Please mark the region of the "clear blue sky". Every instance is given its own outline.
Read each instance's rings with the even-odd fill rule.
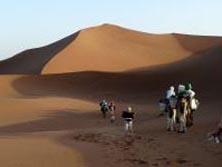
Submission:
[[[24,0],[5,0],[0,2],[0,59],[4,59],[24,50],[30,48],[43,46],[58,40],[69,35],[80,29],[105,23],[110,23],[142,31],[153,33],[169,33],[173,32],[194,34],[211,35],[217,35],[222,36],[222,0],[111,0],[109,1],[103,0]]]

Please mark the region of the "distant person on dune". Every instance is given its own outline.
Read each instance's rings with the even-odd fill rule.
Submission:
[[[180,84],[178,87],[178,98],[180,99],[184,97],[187,100],[188,104],[186,120],[186,124],[188,127],[193,125],[193,114],[197,109],[199,105],[199,101],[195,98],[196,93],[193,91],[191,83],[186,84],[185,86]]]
[[[177,97],[175,96],[171,96],[169,100],[169,111],[167,113],[167,131],[175,131],[176,129],[176,123],[177,109],[176,110],[177,102]]]
[[[222,141],[222,137],[221,139],[222,133],[222,120],[221,120],[218,126],[218,128],[213,132],[208,134],[210,135],[208,136],[210,141],[211,140],[213,139],[215,142],[216,143],[221,143]]]
[[[167,90],[165,98],[166,109],[165,109],[167,113],[170,109],[170,99],[171,97],[176,95],[174,86],[172,86],[168,89],[170,90]]]
[[[192,90],[192,86],[191,83],[189,83],[185,85],[186,97],[188,102],[189,110],[190,110],[188,115],[187,122],[187,126],[192,126],[193,124],[193,114],[197,109],[199,105],[199,101],[196,99],[195,98],[196,93]]]
[[[115,114],[114,113],[116,109],[116,106],[114,102],[112,100],[109,104],[109,112],[110,110],[111,114]]]
[[[192,90],[192,86],[191,83],[189,83],[185,85],[180,84],[178,87],[178,96],[181,97],[182,96],[187,98],[187,100],[189,100],[193,98],[194,98],[194,97],[196,93]]]
[[[135,115],[135,113],[133,112],[131,107],[128,107],[127,111],[123,111],[122,116],[123,120],[124,118],[125,126],[125,130],[126,134],[134,133],[133,132],[133,123]]]
[[[100,109],[103,115],[103,118],[106,118],[106,114],[109,110],[108,104],[106,100],[102,100],[99,104],[101,109]]]
[[[180,96],[184,96],[186,92],[185,86],[181,84],[178,85],[177,95]]]
[[[191,83],[187,83],[189,84],[186,84],[185,89],[187,94],[188,100],[189,100],[193,99],[196,93],[192,90],[192,86]]]
[[[115,116],[116,106],[114,102],[112,100],[109,104],[109,110],[111,115],[110,118],[110,122],[113,124],[114,123],[116,119]]]

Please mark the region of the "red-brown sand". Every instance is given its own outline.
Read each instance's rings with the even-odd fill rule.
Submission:
[[[0,166],[10,167],[61,166],[74,166],[111,167],[118,166],[122,167],[173,166],[222,166],[222,145],[207,140],[207,133],[215,129],[222,115],[220,110],[222,106],[220,88],[222,84],[221,72],[222,52],[222,37],[215,37],[195,36],[176,34],[157,35],[138,32],[111,25],[103,25],[98,27],[88,28],[45,47],[26,51],[10,59],[0,62],[0,69],[2,74],[9,74],[0,76],[1,91],[0,96],[0,104],[1,108],[0,117]],[[200,101],[200,107],[194,116],[194,126],[190,128],[186,134],[171,133],[166,131],[166,117],[158,117],[158,101],[164,94],[167,88],[173,84],[185,83],[191,81]],[[115,125],[111,125],[108,118],[104,120],[99,110],[98,102],[104,98],[108,100],[115,100],[117,107],[117,120]],[[136,111],[135,134],[127,137],[124,135],[123,122],[120,116],[122,111],[129,105]]]

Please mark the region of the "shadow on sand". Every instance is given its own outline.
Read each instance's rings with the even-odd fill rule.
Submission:
[[[104,122],[101,118],[100,112],[96,113],[93,112],[89,113],[74,113],[73,111],[69,111],[63,110],[65,111],[51,111],[56,113],[49,114],[38,120],[32,120],[34,121],[20,123],[7,126],[0,127],[0,134],[1,136],[8,135],[16,135],[22,133],[33,133],[37,132],[56,131],[65,130],[78,129],[82,129],[91,127],[95,127],[104,126]]]
[[[85,72],[79,72],[63,74],[46,75],[38,76],[25,76],[18,79],[13,82],[12,85],[18,92],[25,96],[42,97],[58,96],[63,97],[67,97],[93,101],[97,101],[104,98],[109,99],[114,99],[120,101],[126,101],[131,103],[144,104],[148,102],[154,102],[158,101],[158,98],[163,96],[166,89],[171,85],[191,82],[194,86],[195,91],[198,92],[198,97],[204,99],[208,97],[212,97],[209,99],[215,99],[221,97],[217,89],[220,89],[222,82],[221,72],[222,70],[221,66],[222,58],[222,48],[220,47],[216,49],[211,49],[203,52],[198,55],[194,55],[187,59],[171,64],[152,67],[147,68],[137,69],[130,71],[118,73],[98,72],[91,71]]]

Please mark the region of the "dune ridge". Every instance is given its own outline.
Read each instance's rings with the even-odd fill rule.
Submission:
[[[222,47],[218,47],[217,49],[213,48],[194,55],[184,60],[178,61],[172,64],[162,65],[158,66],[138,69],[122,72],[105,72],[93,71],[77,72],[61,74],[50,74],[39,76],[25,76],[13,81],[12,84],[14,88],[21,94],[33,96],[59,96],[70,97],[84,100],[97,101],[102,98],[115,99],[136,103],[146,104],[148,98],[155,103],[159,97],[163,96],[165,90],[168,86],[178,84],[190,82],[194,85],[195,89],[198,93],[198,97],[204,100],[207,96],[210,99],[221,99],[220,93],[218,91],[222,82],[222,78],[220,75],[222,69],[220,63],[222,60],[221,53],[222,55]]]
[[[3,150],[0,155],[0,164],[7,167],[66,166],[119,167],[170,166],[187,166],[194,167],[201,166],[205,167],[216,166],[222,163],[221,154],[221,145],[216,145],[204,136],[217,127],[217,121],[221,115],[221,101],[222,97],[220,91],[222,83],[222,65],[222,37],[209,37],[178,34],[165,34],[161,35],[151,34],[130,30],[117,26],[106,24],[82,30],[62,40],[48,46],[23,52],[7,60],[0,62],[0,73],[6,75],[0,75],[1,90],[0,95],[0,146]],[[187,133],[181,134],[166,131],[166,118],[158,116],[158,101],[170,86],[190,82],[196,92],[196,96],[200,101],[200,108],[194,114],[194,126],[189,129]],[[136,113],[135,135],[125,137],[121,111],[125,110],[130,105]],[[116,123],[111,125],[108,119],[103,119],[98,104],[103,99],[114,100],[117,106],[116,117]]]
[[[201,37],[181,35],[169,34],[158,35],[139,32],[122,28],[118,26],[108,25],[106,24],[101,26],[87,29],[81,31],[79,38],[56,56],[46,65],[42,72],[43,74],[56,73],[61,73],[83,71],[95,71],[118,72],[130,70],[132,69],[170,63],[187,58],[197,52],[217,46],[222,43],[222,39],[218,37]],[[195,49],[192,48],[195,43]]]
[[[114,25],[105,24],[103,25],[84,29],[48,46],[40,48],[25,51],[9,59],[0,62],[0,73],[3,74],[50,74],[86,71],[122,72],[134,69],[172,63],[185,59],[199,52],[220,46],[222,46],[222,37],[217,37],[197,36],[178,34],[152,34],[131,30]]]
[[[74,40],[78,37],[79,32],[77,32],[65,38],[46,46],[39,48],[26,50],[8,59],[1,61],[0,62],[0,74],[26,74],[33,75],[40,74],[45,65],[58,53],[66,47]]]

